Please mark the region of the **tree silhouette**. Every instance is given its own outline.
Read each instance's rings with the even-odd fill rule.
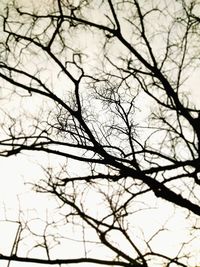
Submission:
[[[77,1],[57,0],[28,3],[13,0],[2,5],[1,22],[2,27],[0,48],[1,54],[0,66],[2,114],[0,147],[2,156],[6,157],[26,152],[58,156],[62,163],[59,170],[49,166],[44,168],[45,178],[33,186],[37,192],[49,194],[57,200],[59,209],[53,218],[46,218],[45,224],[39,232],[31,228],[31,218],[26,220],[20,216],[17,222],[19,226],[11,255],[0,255],[1,260],[63,265],[81,263],[89,263],[114,266],[193,266],[197,263],[190,263],[192,253],[186,249],[192,244],[188,240],[181,243],[174,255],[156,250],[153,243],[166,229],[165,225],[160,225],[150,236],[146,236],[145,229],[139,231],[134,220],[145,214],[155,219],[153,208],[159,203],[164,206],[169,204],[172,211],[183,212],[188,219],[193,221],[191,233],[193,241],[199,234],[198,225],[194,223],[200,214],[199,196],[199,154],[200,131],[199,116],[200,112],[189,94],[198,90],[194,77],[199,71],[199,40],[200,36],[199,11],[199,1],[147,1],[81,0]],[[68,247],[73,238],[82,245],[74,258],[68,253],[58,254],[59,248]],[[20,246],[27,242],[27,231],[32,247],[25,252],[20,251]],[[40,257],[33,257],[31,253],[39,248],[43,252]]]

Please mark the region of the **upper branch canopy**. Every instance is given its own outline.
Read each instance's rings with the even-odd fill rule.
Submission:
[[[52,193],[63,203],[71,207],[73,211],[70,216],[78,216],[95,231],[101,243],[107,248],[111,250],[119,261],[113,263],[125,267],[129,261],[134,266],[147,266],[147,259],[151,251],[145,252],[138,248],[126,232],[126,228],[120,220],[128,215],[118,213],[140,195],[146,195],[153,191],[155,197],[163,199],[200,216],[200,209],[198,193],[200,182],[199,176],[200,152],[200,108],[195,106],[188,92],[198,90],[191,74],[199,72],[199,1],[144,1],[88,1],[84,0],[74,1],[57,0],[48,2],[48,7],[45,2],[28,4],[21,0],[15,0],[6,5],[1,15],[0,72],[2,96],[0,154],[5,157],[28,151],[42,152],[78,162],[88,166],[86,173],[77,168],[77,175],[66,175],[63,179],[64,168],[59,176],[49,175],[48,189],[39,186],[39,190]],[[77,194],[73,186],[81,182],[101,188],[97,181],[110,184],[117,184],[128,197],[118,205],[114,205],[109,196],[99,189],[109,203],[110,214],[93,222],[82,205],[76,204]],[[119,231],[134,250],[134,260],[129,254],[114,246],[109,235],[110,230]],[[64,189],[69,183],[74,190],[72,195],[67,195]],[[112,218],[114,223],[102,224],[102,220],[108,221]],[[110,264],[110,262],[95,260],[101,264]],[[12,256],[14,260],[18,260],[18,256]],[[56,260],[55,264],[65,263]],[[93,262],[89,257],[87,262]]]

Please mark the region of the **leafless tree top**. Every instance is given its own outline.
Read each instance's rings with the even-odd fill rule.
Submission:
[[[199,89],[195,77],[199,75],[200,1],[155,1],[136,1],[92,1],[81,0],[77,1],[57,0],[31,4],[23,1],[9,1],[2,5],[1,18],[0,66],[2,109],[0,152],[5,157],[29,152],[36,153],[43,152],[66,160],[66,164],[61,165],[60,170],[55,170],[52,165],[45,169],[46,177],[35,186],[36,191],[50,194],[58,200],[60,211],[56,221],[47,220],[42,234],[37,234],[29,228],[29,223],[19,220],[20,230],[15,246],[20,244],[20,237],[28,229],[46,253],[46,258],[37,259],[27,256],[20,256],[17,249],[10,256],[2,255],[0,258],[20,261],[51,264],[61,264],[88,262],[106,265],[121,266],[150,266],[156,262],[164,266],[188,266],[189,252],[185,250],[185,243],[190,246],[189,242],[182,243],[174,256],[169,256],[153,249],[152,240],[165,230],[164,224],[149,238],[144,237],[142,245],[133,233],[134,224],[132,220],[137,212],[150,211],[160,199],[165,203],[170,203],[172,209],[182,210],[190,218],[197,218],[200,214],[199,196],[200,136],[199,109],[191,95]],[[84,236],[81,241],[84,245],[85,256],[75,258],[55,259],[50,252],[67,238],[63,233],[65,222],[83,231],[92,231],[92,240]],[[100,246],[100,251],[109,250],[108,257],[90,257],[91,244]],[[94,206],[89,206],[94,197],[94,204],[101,212],[94,211]],[[78,166],[74,172],[71,167],[73,162]],[[120,247],[120,238],[124,239],[125,245]],[[53,231],[53,225],[58,232]]]

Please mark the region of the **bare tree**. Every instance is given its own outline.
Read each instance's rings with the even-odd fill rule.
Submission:
[[[46,216],[45,220],[37,217],[41,224],[40,231],[32,227],[32,219],[23,217],[23,211],[19,212],[18,228],[11,255],[0,255],[0,260],[28,262],[61,265],[84,263],[117,266],[193,266],[198,263],[192,262],[192,243],[199,233],[197,222],[200,211],[199,199],[200,109],[195,106],[189,93],[199,89],[193,78],[199,72],[200,4],[198,0],[159,1],[153,0],[116,1],[112,0],[92,1],[83,0],[75,1],[65,0],[43,1],[31,4],[21,0],[2,3],[0,52],[1,56],[0,65],[2,114],[0,147],[2,156],[7,157],[21,153],[44,153],[66,160],[59,170],[49,166],[43,169],[47,176],[34,186],[36,191],[49,194],[57,201],[59,209],[51,216]],[[168,226],[163,223],[150,234],[145,234],[145,229],[140,229],[136,218],[141,218],[146,213],[150,223],[156,220],[154,210],[158,202],[160,206],[170,205],[172,212],[183,212],[190,222],[190,237],[183,241],[173,255],[156,247],[153,240],[161,238]],[[75,257],[63,250],[76,240],[79,245]],[[40,252],[39,257],[32,256],[38,248]],[[23,249],[24,243],[29,244],[27,250]],[[71,164],[77,166],[75,171]]]

